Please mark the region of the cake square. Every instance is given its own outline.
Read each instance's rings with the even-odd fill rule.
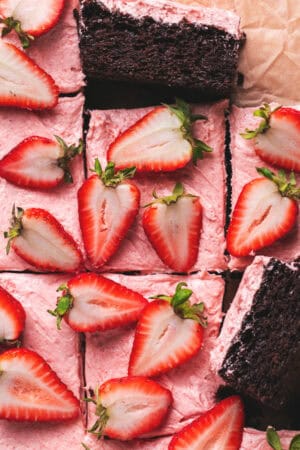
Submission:
[[[80,395],[81,375],[81,356],[79,352],[79,335],[65,325],[60,331],[56,329],[55,319],[48,313],[46,309],[54,309],[57,295],[56,291],[57,287],[66,281],[66,276],[55,275],[13,274],[3,273],[0,276],[0,285],[21,302],[26,312],[26,320],[25,329],[22,340],[22,346],[36,352],[42,356],[78,399]],[[62,444],[71,449],[80,449],[84,434],[83,418],[79,416],[77,420],[58,423],[35,423],[0,421],[0,448],[23,450],[40,450],[62,448]]]
[[[43,191],[19,188],[0,177],[1,219],[0,232],[0,271],[9,270],[22,271],[27,269],[34,270],[31,266],[20,258],[12,250],[7,256],[5,249],[7,240],[3,237],[3,232],[8,229],[13,204],[22,208],[31,207],[39,207],[47,210],[57,218],[80,246],[81,238],[77,209],[77,191],[84,179],[83,159],[79,156],[72,163],[72,171],[74,182],[68,185],[64,184],[53,190]],[[0,108],[0,159],[26,137],[35,136],[48,137],[52,139],[54,134],[63,138],[68,144],[77,143],[82,136],[82,118],[84,97],[80,94],[75,97],[60,98],[58,106],[51,111],[37,112],[32,112],[21,110],[4,108]]]
[[[245,140],[240,134],[247,128],[252,129],[256,128],[261,119],[253,116],[253,111],[258,108],[240,108],[233,106],[230,116],[231,150],[232,174],[232,208],[234,209],[236,203],[239,195],[244,185],[253,179],[261,176],[256,172],[256,167],[267,167],[274,171],[279,170],[267,164],[255,153],[253,140]],[[287,235],[270,246],[262,249],[255,253],[259,255],[272,256],[287,261],[291,261],[300,255],[300,216],[298,216],[297,224]],[[243,257],[230,257],[229,266],[231,270],[242,270],[251,263],[255,255],[251,256]],[[297,181],[300,182],[300,176],[296,175]]]
[[[179,430],[196,416],[213,407],[215,403],[215,394],[220,383],[220,378],[210,369],[210,355],[216,341],[222,317],[222,302],[224,291],[224,282],[222,278],[216,275],[211,275],[205,272],[185,277],[166,275],[131,276],[112,274],[104,275],[140,293],[147,299],[157,293],[172,295],[175,291],[176,285],[183,280],[194,293],[194,298],[199,302],[203,300],[206,306],[205,314],[208,318],[208,326],[204,332],[204,339],[202,348],[196,356],[186,363],[174,369],[167,373],[155,378],[163,386],[171,390],[174,399],[174,403],[164,424],[158,429],[152,432],[149,436],[162,436],[171,434]],[[101,333],[86,334],[86,345],[85,370],[87,394],[91,395],[94,389],[108,379],[127,376],[129,359],[135,332],[135,326],[127,327]],[[90,407],[89,423],[90,427],[94,422],[93,408]]]
[[[136,84],[161,85],[174,88],[194,89],[201,98],[210,100],[229,97],[231,89],[236,82],[236,70],[239,51],[243,37],[239,29],[239,18],[234,12],[197,5],[188,5],[168,0],[141,0],[137,2],[133,0],[86,0],[81,2],[80,19],[80,46],[84,71],[88,77],[101,80],[129,81]]]
[[[79,7],[79,0],[67,0],[65,4],[62,14],[56,26],[44,35],[37,37],[26,52],[39,66],[52,76],[58,86],[61,93],[67,93],[78,92],[84,84],[84,76],[81,68],[79,46],[79,41],[76,21],[73,14],[74,9]],[[13,32],[4,38],[7,41],[21,47],[18,37]]]
[[[205,142],[213,148],[213,152],[205,155],[203,160],[198,161],[197,166],[190,163],[184,168],[171,173],[147,174],[138,174],[134,179],[141,192],[141,206],[145,205],[152,201],[152,193],[154,188],[159,195],[169,195],[173,189],[176,182],[181,181],[184,185],[187,192],[199,196],[203,209],[202,230],[199,249],[198,259],[192,270],[196,271],[202,269],[220,271],[226,269],[227,263],[224,253],[225,245],[224,231],[225,217],[225,196],[226,192],[225,181],[225,123],[224,112],[228,105],[227,100],[210,105],[194,106],[193,113],[202,114],[208,116],[208,121],[198,121],[194,127],[194,135]],[[104,168],[107,164],[106,155],[109,145],[124,131],[151,110],[151,108],[139,108],[141,109],[99,110],[91,111],[91,117],[89,129],[87,136],[87,167],[91,169],[97,156]],[[141,222],[143,211],[141,207],[137,219],[116,253],[107,264],[103,267],[103,271],[119,271],[168,272],[172,271],[159,258],[145,235]]]

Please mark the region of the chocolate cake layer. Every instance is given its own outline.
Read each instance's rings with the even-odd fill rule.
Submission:
[[[81,56],[85,73],[91,79],[118,81],[129,81],[143,84],[147,83],[191,90],[195,90],[202,95],[203,99],[215,99],[228,97],[235,82],[238,55],[241,44],[241,39],[226,31],[212,26],[191,23],[184,19],[176,23],[167,23],[163,21],[157,21],[149,16],[138,18],[122,12],[115,8],[111,10],[98,0],[85,0],[81,6],[80,29],[80,40]]]
[[[275,409],[279,409],[289,403],[293,403],[300,398],[300,295],[300,262],[288,265],[272,258],[264,270],[261,286],[254,295],[252,306],[244,318],[240,330],[234,338],[228,350],[219,373],[226,382],[238,391],[255,399]]]

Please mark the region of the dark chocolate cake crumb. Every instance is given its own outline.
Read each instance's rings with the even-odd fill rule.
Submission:
[[[129,81],[143,84],[147,83],[199,91],[204,99],[217,99],[229,97],[233,85],[236,81],[236,72],[238,55],[242,40],[227,32],[211,26],[192,24],[184,20],[178,23],[169,24],[155,21],[151,16],[138,19],[116,10],[112,12],[101,2],[94,0],[83,2],[81,9],[81,21],[80,40],[81,56],[85,73],[90,78],[94,79],[116,81]]]
[[[300,262],[296,262],[292,265],[285,264],[272,258],[265,268],[261,285],[254,297],[251,309],[244,318],[240,331],[235,337],[226,355],[219,373],[226,382],[238,391],[255,399],[274,409],[279,409],[288,404],[298,402],[300,397]]]

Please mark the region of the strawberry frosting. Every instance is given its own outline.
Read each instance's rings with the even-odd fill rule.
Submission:
[[[7,200],[1,204],[2,211],[0,222],[0,270],[11,270],[22,271],[27,269],[34,270],[31,266],[20,258],[12,250],[7,256],[5,249],[7,243],[3,236],[3,232],[8,229],[13,204],[19,207],[37,207],[46,209],[57,218],[68,232],[72,235],[79,246],[81,245],[81,237],[77,209],[77,191],[84,179],[84,174],[82,158],[78,155],[72,163],[72,170],[74,183],[69,185],[63,184],[57,188],[46,192],[20,188],[0,178],[0,198]],[[34,135],[52,138],[54,134],[63,138],[68,144],[77,143],[82,136],[82,130],[83,96],[80,94],[75,97],[61,98],[57,107],[50,111],[36,113],[6,108],[0,108],[0,159],[26,137]]]
[[[15,274],[1,273],[0,278],[0,285],[20,301],[26,312],[26,320],[25,329],[22,340],[22,345],[27,348],[36,352],[42,356],[78,399],[80,395],[81,371],[81,356],[79,352],[79,336],[68,327],[63,327],[61,331],[57,331],[55,320],[46,310],[55,308],[57,294],[56,290],[59,285],[66,282],[66,277],[58,275],[47,275]],[[62,448],[62,441],[64,448],[81,449],[80,443],[84,436],[84,429],[82,420],[79,416],[78,420],[62,423],[34,423],[0,421],[0,448],[14,450],[52,450],[56,448]]]
[[[131,276],[112,274],[106,276],[140,293],[146,298],[159,293],[172,295],[178,282],[185,281],[194,292],[193,301],[204,301],[206,305],[206,314],[208,318],[208,326],[205,330],[203,345],[199,353],[191,360],[166,374],[160,376],[155,379],[172,392],[174,402],[166,421],[160,428],[152,432],[148,436],[158,436],[168,435],[177,431],[190,422],[198,415],[214,406],[215,402],[215,393],[220,383],[220,379],[210,368],[210,355],[215,344],[222,317],[221,307],[224,290],[224,283],[221,277],[203,272],[187,277],[165,275]],[[86,335],[86,348],[85,371],[87,390],[90,396],[92,390],[98,385],[111,378],[127,376],[128,366],[135,330],[135,325],[111,331]],[[93,424],[95,420],[92,406],[89,410],[89,425]]]
[[[37,37],[26,52],[38,65],[51,75],[62,93],[70,93],[79,91],[84,84],[84,76],[81,69],[78,34],[76,22],[72,12],[79,7],[79,0],[66,0],[64,10],[56,26],[43,36]],[[20,42],[16,34],[12,32],[3,39],[22,48]]]
[[[264,431],[260,431],[250,428],[246,428],[244,431],[242,444],[240,450],[271,450],[271,448],[267,442],[266,438],[266,434]],[[282,447],[283,445],[283,450],[288,450],[290,443],[292,439],[297,433],[294,431],[288,431],[284,430],[282,431],[278,431],[281,441]]]
[[[219,271],[227,268],[227,262],[224,255],[225,243],[224,234],[225,212],[225,173],[224,154],[225,128],[224,111],[228,105],[227,100],[211,105],[194,106],[194,112],[207,115],[208,121],[198,121],[194,127],[194,135],[208,144],[215,150],[211,153],[205,155],[203,160],[199,160],[197,166],[190,163],[184,168],[171,173],[137,175],[134,180],[141,191],[141,206],[151,202],[153,189],[161,196],[170,194],[176,182],[181,181],[184,185],[187,192],[199,196],[203,209],[203,218],[198,259],[192,270],[194,271],[202,269]],[[98,157],[102,165],[106,166],[106,153],[109,146],[116,138],[120,134],[146,114],[152,108],[142,108],[138,109],[124,110],[91,111],[91,117],[87,140],[87,167],[92,168],[94,164],[94,159]],[[171,272],[169,268],[162,263],[146,237],[141,222],[144,208],[141,208],[137,220],[122,243],[118,251],[104,267],[102,271],[118,271],[139,270],[145,272]]]
[[[87,435],[84,440],[84,444],[88,446],[92,450],[96,449],[107,450],[167,450],[171,437],[156,438],[149,440],[135,440],[128,442],[123,442],[111,440],[102,440],[99,446],[99,442],[95,442],[95,438],[91,435]]]
[[[232,203],[233,209],[244,185],[253,179],[261,176],[256,172],[256,167],[268,167],[273,171],[278,169],[267,164],[257,156],[254,150],[254,144],[253,140],[246,140],[239,135],[247,128],[252,129],[256,128],[261,119],[253,116],[253,111],[258,108],[240,108],[233,106],[230,117],[231,141],[232,167]],[[290,233],[270,246],[260,250],[256,254],[276,257],[285,261],[291,261],[300,255],[300,216],[298,216],[297,224]],[[233,270],[242,270],[252,262],[254,255],[247,257],[230,257],[229,267]],[[297,178],[298,184],[300,181],[300,177],[298,174]]]

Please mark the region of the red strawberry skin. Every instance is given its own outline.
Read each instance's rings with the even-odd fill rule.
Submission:
[[[260,158],[269,164],[277,166],[281,168],[300,172],[300,111],[292,108],[282,107],[271,113],[270,128],[263,133],[258,135],[255,142],[255,151]]]
[[[170,303],[164,300],[154,300],[146,306],[136,328],[135,336],[129,363],[128,375],[153,377],[166,372],[184,363],[197,354],[202,345],[203,339],[203,328],[200,324],[193,320],[182,319],[175,313]]]
[[[73,307],[65,317],[66,322],[76,331],[85,332],[105,331],[129,324],[138,320],[143,310],[148,303],[146,299],[138,293],[109,279],[93,273],[84,273],[75,277],[68,281],[68,289],[74,299]]]
[[[57,421],[73,419],[79,415],[79,402],[74,396],[60,380],[47,363],[35,352],[22,348],[5,351],[0,357],[0,418],[9,420],[20,421],[37,421],[41,422],[48,421]]]
[[[139,210],[140,198],[140,193],[135,184],[130,181],[124,181],[116,187],[106,187],[98,176],[94,175],[84,182],[78,193],[78,206],[80,225],[85,249],[89,260],[94,269],[99,269],[114,255],[135,219]]]
[[[25,326],[26,314],[24,309],[20,302],[18,301],[10,294],[3,288],[0,285],[0,343],[3,341],[13,341],[18,339],[23,331]]]
[[[11,246],[17,255],[41,271],[49,271],[76,272],[82,264],[82,255],[77,245],[71,235],[65,231],[60,222],[46,210],[38,208],[28,208],[24,212],[22,220],[23,228],[21,235],[12,240]],[[52,244],[62,249],[64,258],[60,260],[60,255],[53,257],[48,255],[53,251],[50,238],[53,238]],[[48,250],[48,244],[52,248]],[[44,239],[42,241],[42,231]],[[35,234],[31,233],[32,229]]]
[[[220,402],[212,409],[181,430],[179,433],[175,434],[169,445],[168,450],[203,450],[211,448],[221,450],[239,450],[242,442],[244,419],[244,413],[242,401],[239,396],[232,396]]]
[[[296,201],[286,197],[282,197],[274,183],[268,179],[262,178],[257,178],[245,185],[238,199],[233,212],[227,235],[227,249],[231,255],[239,257],[246,256],[253,252],[270,245],[288,233],[293,227],[296,221],[298,212],[298,205]]]
[[[22,51],[15,46],[0,40],[0,59],[5,59],[8,65],[5,81],[0,86],[0,106],[17,107],[33,110],[51,109],[57,105],[58,101],[59,90],[51,76],[47,73]],[[0,67],[0,76],[5,76]]]
[[[164,419],[173,400],[171,392],[154,381],[143,377],[126,377],[107,381],[99,389],[99,395],[102,405],[107,408],[109,419],[104,430],[104,434],[112,439],[127,440],[133,439],[149,432],[158,427]]]
[[[170,268],[176,272],[189,272],[197,261],[202,221],[202,208],[198,197],[184,197],[177,200],[177,204],[167,205],[160,203],[156,203],[145,209],[142,221],[145,233],[161,260]]]

